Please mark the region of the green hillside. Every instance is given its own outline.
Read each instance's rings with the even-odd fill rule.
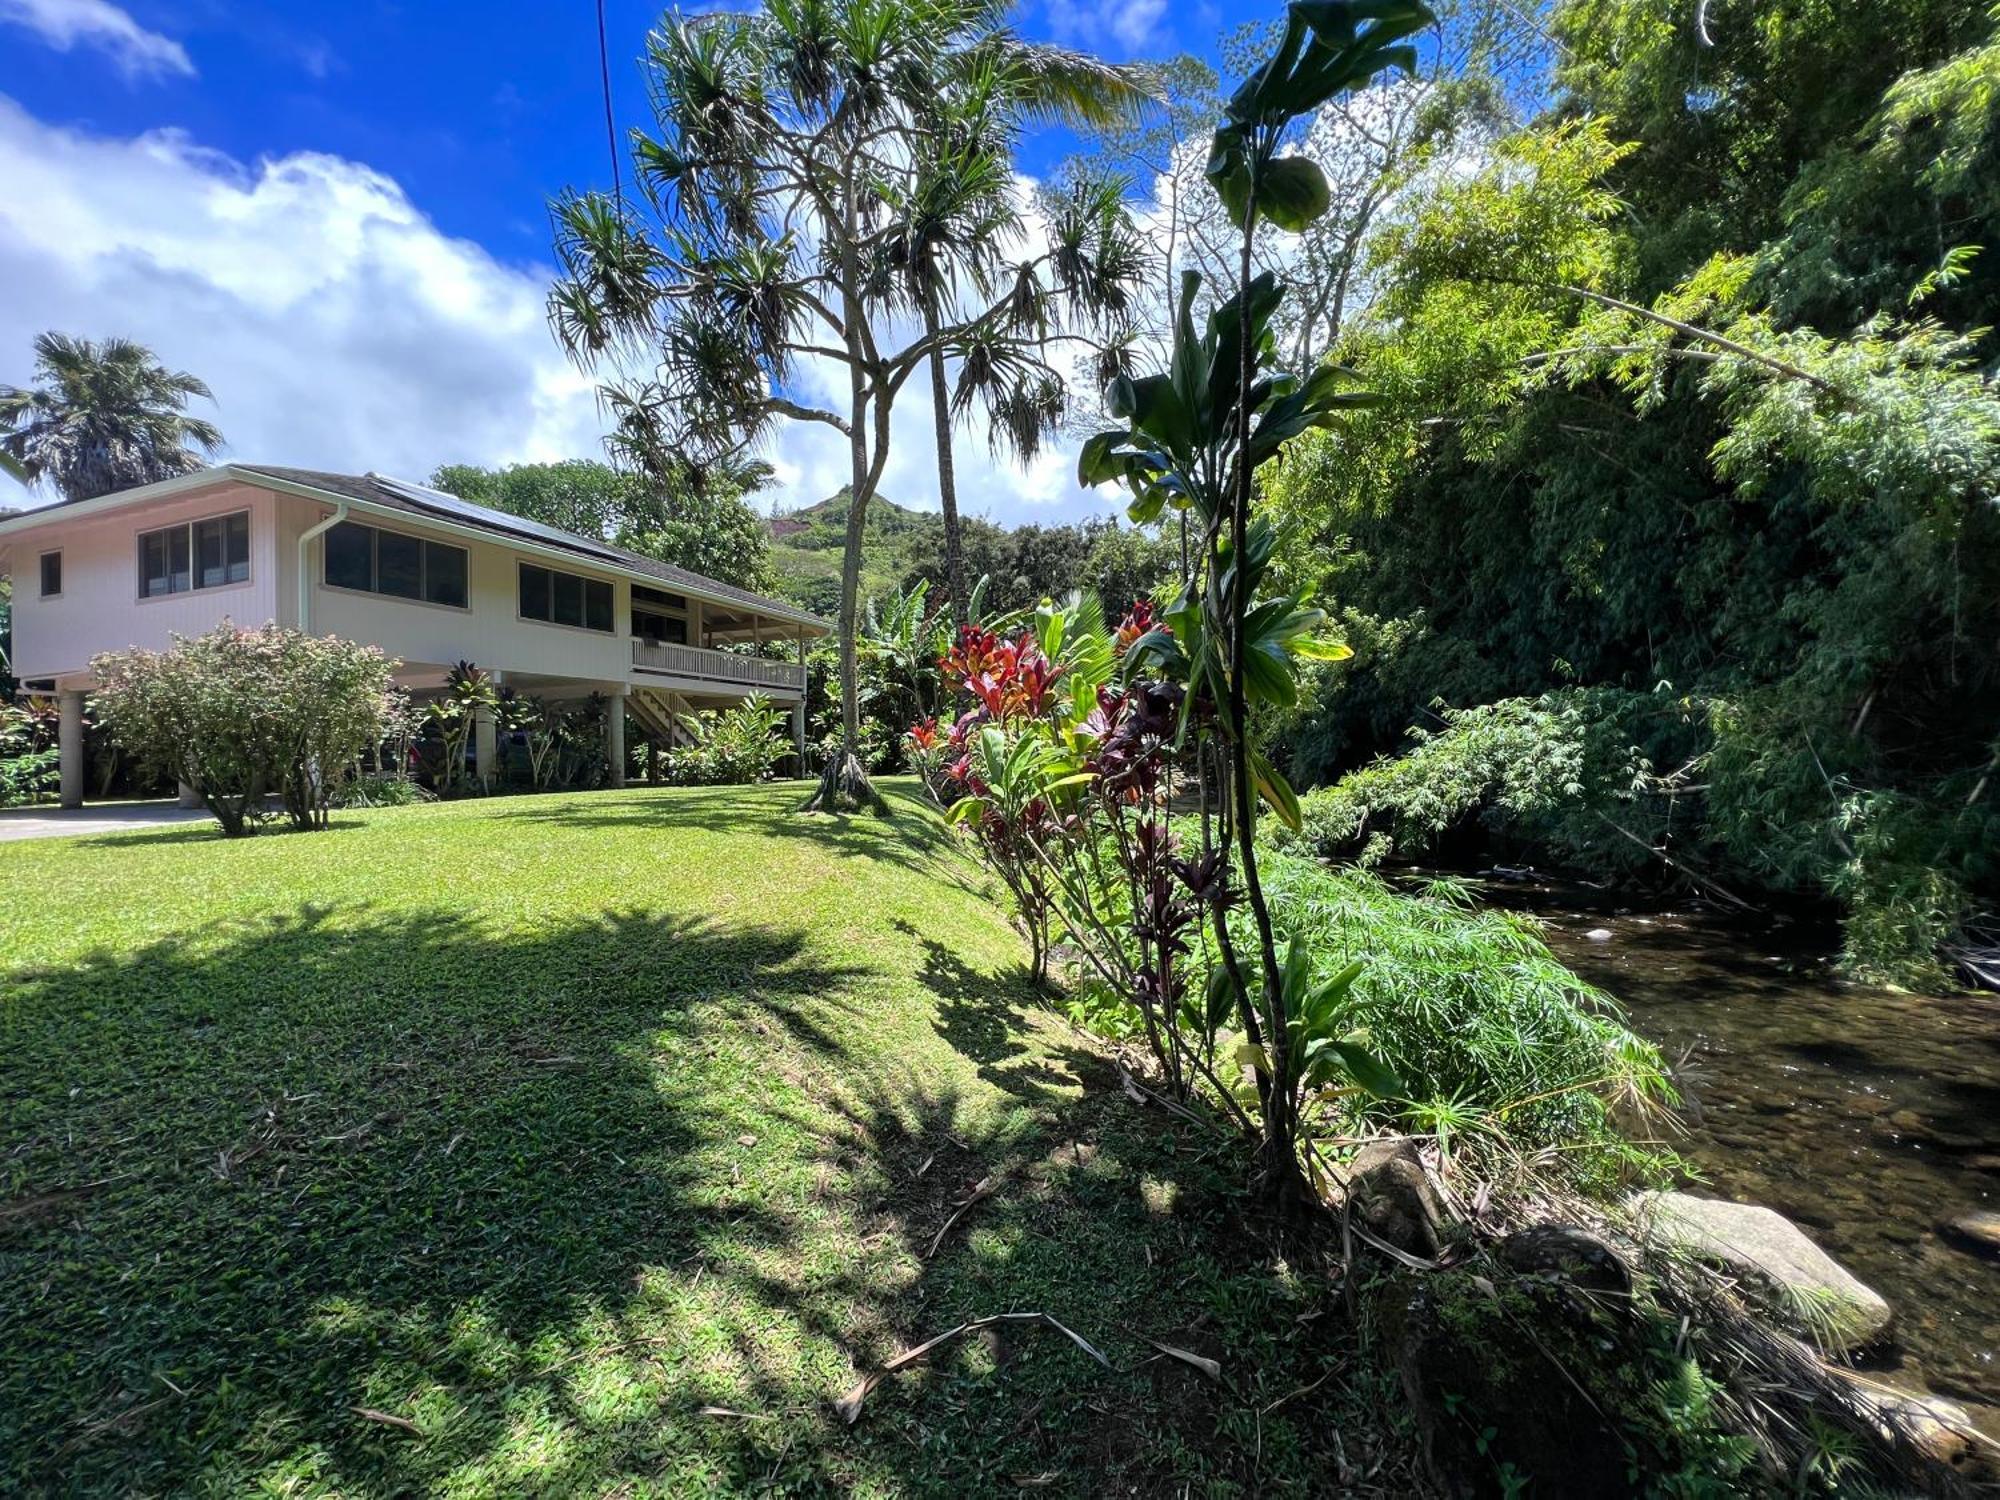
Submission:
[[[770,566],[779,592],[814,611],[830,616],[838,609],[840,575],[851,491],[846,487],[810,507],[773,516],[769,522],[771,537]],[[935,569],[944,552],[942,514],[908,509],[878,494],[868,508],[860,595],[865,599],[893,592],[910,572],[927,565]],[[969,519],[966,529],[998,530],[986,522]]]

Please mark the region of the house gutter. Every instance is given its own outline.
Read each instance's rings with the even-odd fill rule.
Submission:
[[[311,581],[308,562],[310,544],[347,519],[350,513],[349,504],[340,502],[332,514],[300,535],[297,546],[298,578],[298,597],[297,628],[303,633],[309,633],[309,624]]]

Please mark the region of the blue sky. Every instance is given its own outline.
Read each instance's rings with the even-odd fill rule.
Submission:
[[[216,387],[219,421],[238,456],[359,469],[596,453],[588,387],[564,368],[536,323],[549,259],[545,201],[562,186],[609,180],[592,0],[287,6],[220,0],[0,0],[0,182],[0,290],[0,355],[0,382],[26,382],[31,334],[51,325],[86,337],[129,332]],[[1211,48],[1224,16],[1206,5],[1153,0],[1029,0],[1016,19],[1022,31],[1121,59]],[[646,120],[637,59],[658,6],[606,0],[609,50],[621,128]],[[1011,492],[1000,474],[976,500],[999,519],[1053,519],[1101,507],[1047,473]],[[1021,166],[1039,176],[1063,155],[1067,142],[1045,135],[1030,141]],[[825,481],[821,463],[779,464],[802,503]]]

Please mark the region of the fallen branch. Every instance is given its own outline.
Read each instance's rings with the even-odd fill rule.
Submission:
[[[969,1196],[959,1203],[940,1229],[922,1258],[927,1260],[935,1256],[948,1234],[964,1215],[980,1202],[994,1194],[1004,1178],[1005,1173],[996,1171],[983,1179],[975,1186]]]
[[[350,1409],[353,1413],[367,1421],[400,1429],[421,1437],[421,1429],[411,1420],[394,1414],[372,1408],[356,1406]]]
[[[1122,1090],[1137,1104],[1153,1103],[1173,1114],[1196,1124],[1213,1128],[1214,1123],[1181,1104],[1138,1082],[1121,1062],[1118,1067]]]
[[[833,1404],[836,1413],[847,1426],[857,1421],[869,1393],[886,1378],[922,1360],[936,1349],[969,1333],[1006,1322],[1031,1322],[1043,1324],[1061,1333],[1106,1370],[1113,1369],[1104,1355],[1074,1331],[1046,1313],[1032,1311],[991,1315],[965,1322],[894,1357],[879,1370],[863,1376],[849,1392]]]
[[[1167,1344],[1140,1334],[1143,1341],[1164,1355],[1187,1364],[1218,1383],[1222,1380],[1222,1368],[1218,1361],[1195,1353],[1184,1348]]]

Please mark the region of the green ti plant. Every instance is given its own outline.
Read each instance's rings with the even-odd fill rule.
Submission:
[[[1294,827],[1299,817],[1294,791],[1255,746],[1249,714],[1256,705],[1297,700],[1297,658],[1341,649],[1315,641],[1318,616],[1297,598],[1265,590],[1274,541],[1267,526],[1251,516],[1254,475],[1291,438],[1311,429],[1337,427],[1345,413],[1374,403],[1341,368],[1325,365],[1300,381],[1278,373],[1272,319],[1283,295],[1272,274],[1252,275],[1252,235],[1260,219],[1295,233],[1325,214],[1331,197],[1324,175],[1311,159],[1282,153],[1298,122],[1335,97],[1416,62],[1408,39],[1433,19],[1416,0],[1301,0],[1290,6],[1275,52],[1232,94],[1213,139],[1206,175],[1241,233],[1238,286],[1198,331],[1193,317],[1200,277],[1184,276],[1169,370],[1149,377],[1119,376],[1108,389],[1108,409],[1127,426],[1090,438],[1079,459],[1080,482],[1120,482],[1133,493],[1129,514],[1136,523],[1156,520],[1169,508],[1185,514],[1199,538],[1192,580],[1160,626],[1126,652],[1128,665],[1156,664],[1167,678],[1186,685],[1179,736],[1200,739],[1204,859],[1219,859],[1205,882],[1222,963],[1235,994],[1259,1095],[1261,1179],[1281,1199],[1302,1190],[1298,1155],[1300,1078],[1290,1046],[1297,997],[1287,995],[1284,963],[1256,866],[1255,817],[1260,797]],[[1240,952],[1221,904],[1240,900],[1250,911],[1249,953]],[[1207,792],[1212,769],[1220,794],[1211,832]]]

